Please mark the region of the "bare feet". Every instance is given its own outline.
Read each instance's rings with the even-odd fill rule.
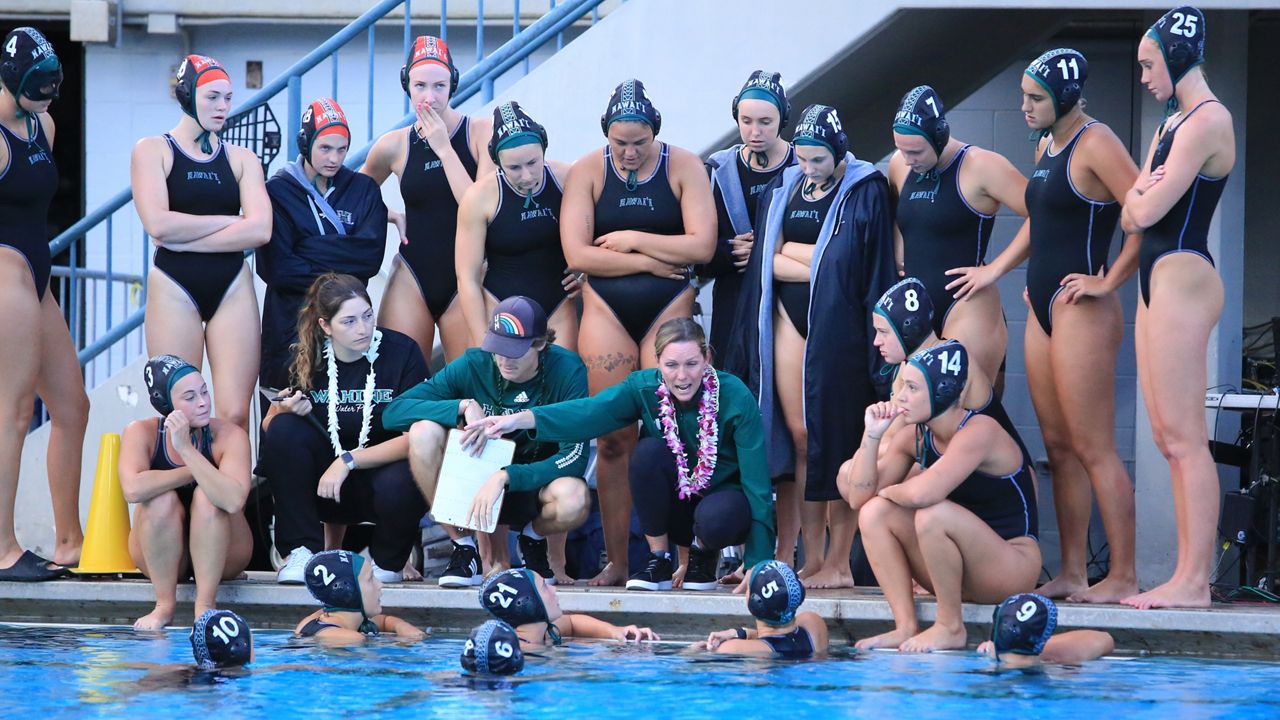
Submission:
[[[930,595],[931,592],[913,579],[912,586],[913,595]]]
[[[174,606],[157,604],[151,613],[135,621],[133,627],[135,631],[152,632],[162,631],[173,619],[175,609]],[[196,616],[200,614],[198,609]]]
[[[1125,599],[1134,595],[1138,592],[1138,585],[1135,579],[1120,579],[1109,576],[1085,591],[1072,594],[1066,599],[1070,602],[1085,603],[1118,603]]]
[[[553,577],[557,586],[573,586],[576,581],[563,570],[553,570]]]
[[[898,648],[905,641],[915,634],[916,628],[896,628],[891,631],[860,640],[855,643],[855,650],[869,650],[883,648]]]
[[[820,572],[823,568],[819,559],[819,563],[815,565],[806,562],[804,566],[797,571],[797,577],[802,580],[811,575],[814,575]]]
[[[1149,591],[1122,599],[1121,603],[1140,609],[1165,608],[1208,608],[1211,602],[1209,588],[1206,584],[1188,583],[1172,579],[1171,580]]]
[[[623,585],[627,578],[627,569],[612,562],[608,562],[598,575],[589,580],[588,585],[593,587],[608,586],[619,586]]]
[[[413,561],[412,557],[409,558],[401,572],[402,578],[405,581],[419,581],[423,580],[423,576],[417,569]]]
[[[854,588],[854,582],[851,574],[846,568],[843,572],[837,568],[824,568],[818,572],[807,576],[801,582],[806,588],[812,589]]]
[[[1060,574],[1052,580],[1037,588],[1036,593],[1052,599],[1065,599],[1072,595],[1086,592],[1089,588],[1086,578],[1078,578],[1069,576],[1065,574]]]
[[[55,549],[53,556],[53,562],[64,567],[73,568],[79,566],[83,542],[83,535],[76,540],[60,544]]]
[[[918,634],[903,642],[899,647],[899,651],[914,653],[926,653],[940,650],[963,649],[967,646],[967,635],[962,624],[957,628],[949,628],[936,622],[929,629]]]
[[[720,578],[718,582],[723,585],[737,585],[745,578],[743,565],[740,565],[736,570]]]

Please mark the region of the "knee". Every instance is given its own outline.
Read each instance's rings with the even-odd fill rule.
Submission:
[[[1206,452],[1207,444],[1207,438],[1184,430],[1167,428],[1156,436],[1156,444],[1161,453],[1172,463],[1176,463],[1185,461],[1196,455]]]
[[[90,402],[88,396],[81,388],[77,387],[78,392],[73,393],[71,397],[64,399],[56,408],[50,407],[50,414],[51,422],[69,427],[76,427],[83,428],[87,425],[90,408]]]
[[[216,505],[206,494],[202,488],[196,487],[193,493],[190,512],[192,522],[207,522],[213,520],[219,520],[228,519],[233,512],[239,512],[243,509],[244,499],[237,503],[235,507],[225,510]]]
[[[914,515],[914,528],[916,535],[922,542],[929,537],[935,537],[946,532],[950,515],[949,508],[945,502],[917,509]]]
[[[607,462],[624,460],[628,454],[628,443],[623,438],[610,434],[597,439],[597,459]],[[635,446],[638,455],[642,448],[652,444],[649,440],[661,444],[656,438],[643,438]],[[653,451],[647,449],[648,453]]]
[[[695,528],[698,538],[709,547],[716,549],[744,541],[750,529],[751,516],[750,507],[743,493],[735,491],[723,491],[704,499],[699,505],[695,513]]]
[[[436,422],[429,420],[421,420],[412,424],[408,433],[409,437],[410,452],[413,457],[420,460],[434,453],[438,453],[447,436],[445,428]]]
[[[893,511],[896,506],[891,502],[877,496],[864,503],[858,511],[858,528],[863,533],[875,533],[884,527],[889,513]]]
[[[236,407],[228,408],[218,413],[219,417],[227,422],[246,429],[249,427],[249,418],[248,407],[237,405]]]
[[[176,528],[181,529],[185,523],[186,509],[175,491],[167,491],[148,500],[139,503],[140,509],[144,514],[146,523],[153,528]]]
[[[285,412],[274,416],[268,425],[262,441],[262,451],[264,455],[281,453],[290,454],[300,443],[305,442],[307,434],[314,431],[307,423],[304,417],[291,413]]]
[[[1060,429],[1041,423],[1041,434],[1046,453],[1051,458],[1066,456],[1074,453],[1073,447],[1070,438],[1066,432]]]
[[[590,510],[590,494],[585,481],[578,478],[566,477],[553,481],[549,488],[557,519],[575,527],[585,522]]]

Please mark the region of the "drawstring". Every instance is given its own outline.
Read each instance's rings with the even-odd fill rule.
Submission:
[[[529,190],[525,196],[523,206],[524,209],[529,209],[531,204],[535,210],[541,207],[534,199],[534,194],[532,190]],[[628,189],[634,189],[633,187]]]
[[[768,167],[768,157],[767,152],[758,152],[753,150],[749,150],[749,154],[753,163],[757,165],[759,168],[764,169]]]
[[[627,190],[632,192],[636,190],[638,186],[637,174],[636,170],[629,170],[626,182],[626,186]]]
[[[26,127],[28,136],[27,141],[28,146],[35,145],[37,140],[37,134],[39,127],[37,118],[33,115],[24,111],[20,110],[21,116],[25,118]]]
[[[196,138],[197,141],[202,152],[206,154],[213,154],[213,149],[210,140],[211,135],[210,131],[202,129],[202,131]]]
[[[1051,128],[1043,128],[1045,129],[1032,130],[1028,137],[1028,141],[1039,143],[1045,137],[1051,134]]]
[[[831,176],[819,187],[816,182],[808,182],[802,189],[802,194],[809,199],[813,199],[814,193],[817,191],[827,191],[834,183],[834,176]]]

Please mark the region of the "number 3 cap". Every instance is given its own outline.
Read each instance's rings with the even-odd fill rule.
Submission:
[[[922,372],[925,378],[930,400],[930,420],[951,408],[960,399],[967,381],[967,372],[969,360],[967,352],[959,342],[953,340],[940,345],[923,350],[911,356],[908,362]]]
[[[1035,593],[1023,593],[1011,596],[1001,603],[993,613],[991,638],[997,653],[1009,653],[1034,656],[1039,655],[1056,628],[1057,618],[1057,608],[1052,600]]]
[[[524,666],[524,657],[520,644],[520,640],[514,629],[508,624],[500,620],[489,620],[471,631],[462,651],[460,661],[464,671],[471,674],[510,675],[520,672]]]
[[[758,563],[751,569],[748,600],[748,610],[756,618],[768,625],[775,626],[784,626],[794,621],[797,610],[805,599],[805,590],[794,571],[785,563],[775,560],[766,560]]]
[[[1057,48],[1044,53],[1030,64],[1024,72],[1042,86],[1054,100],[1055,120],[1069,112],[1079,102],[1088,73],[1088,63],[1082,53],[1070,48]]]
[[[251,661],[252,649],[251,631],[245,620],[230,610],[208,609],[196,620],[189,637],[196,664],[203,669],[210,669],[244,665]]]
[[[344,611],[364,613],[364,605],[358,581],[364,560],[362,556],[345,550],[331,550],[317,553],[307,563],[304,574],[306,586],[314,598],[330,611]]]

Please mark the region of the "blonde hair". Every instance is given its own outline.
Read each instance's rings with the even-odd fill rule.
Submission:
[[[700,352],[705,355],[708,351],[705,333],[700,325],[690,317],[670,319],[661,325],[655,337],[655,354],[661,356],[666,347],[673,343],[682,342],[695,342],[698,346]]]
[[[320,327],[319,320],[331,321],[345,301],[358,297],[372,306],[370,297],[363,283],[354,276],[329,272],[317,278],[308,290],[303,308],[299,314],[297,329],[298,340],[290,348],[295,355],[290,370],[291,388],[307,391],[311,389],[312,376],[320,370],[325,335]]]

